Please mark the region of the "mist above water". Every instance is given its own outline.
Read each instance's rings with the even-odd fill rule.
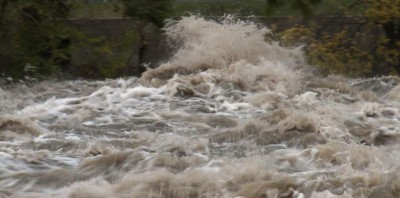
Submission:
[[[245,197],[249,198],[270,197],[312,198],[383,197],[400,197],[400,181],[398,171],[400,163],[399,131],[400,127],[400,89],[398,77],[386,77],[369,79],[348,79],[337,76],[322,78],[309,73],[301,48],[283,48],[278,43],[265,41],[270,29],[254,23],[227,17],[217,22],[193,16],[169,23],[165,28],[166,34],[179,48],[169,61],[154,69],[148,69],[141,78],[118,79],[92,82],[85,81],[43,82],[28,86],[20,84],[0,89],[0,128],[0,194],[4,197],[177,197]]]

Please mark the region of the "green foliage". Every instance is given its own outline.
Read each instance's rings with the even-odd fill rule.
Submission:
[[[12,48],[8,52],[13,59],[16,66],[13,69],[12,73],[17,76],[27,64],[31,65],[36,68],[36,74],[48,75],[60,72],[61,68],[59,67],[64,61],[68,61],[69,57],[68,56],[69,52],[68,48],[61,48],[63,42],[69,38],[68,31],[63,26],[44,24],[36,27],[34,27],[27,25],[23,25],[15,31],[11,37],[11,44]]]
[[[337,16],[326,26],[302,26],[289,29],[280,33],[284,43],[288,45],[302,44],[306,44],[306,50],[308,57],[310,63],[320,68],[323,74],[329,74],[333,73],[356,77],[376,75],[395,74],[400,74],[400,0],[352,0],[345,3],[337,5]],[[350,16],[353,14],[362,15],[361,21],[355,21],[352,23],[359,24],[357,28],[350,30],[346,28],[346,16]],[[315,3],[327,4],[333,2],[330,0],[326,0],[319,2],[315,1]],[[293,2],[292,0],[281,1],[278,6],[287,3]],[[375,33],[380,29],[382,33]],[[362,45],[369,42],[368,46]],[[296,9],[303,9],[301,6]],[[326,27],[330,27],[329,31]]]
[[[23,77],[27,75],[34,76],[55,74],[61,70],[60,65],[68,59],[68,48],[64,46],[68,41],[70,31],[59,20],[68,16],[69,10],[69,6],[65,1],[45,0],[33,0],[29,1],[21,0],[0,0],[0,13],[1,19],[0,24],[0,28],[4,35],[2,43],[8,44],[0,47],[1,53],[11,57],[12,61],[13,67],[9,67],[7,71],[2,71],[17,77]]]
[[[372,64],[374,60],[372,55],[360,47],[359,42],[357,42],[353,39],[349,37],[349,34],[345,29],[337,32],[323,32],[321,36],[317,36],[314,28],[300,26],[288,29],[280,33],[282,39],[286,45],[297,45],[301,43],[307,43],[306,53],[309,63],[319,68],[321,73],[325,75],[336,74],[344,74],[351,77],[359,77],[372,75]]]

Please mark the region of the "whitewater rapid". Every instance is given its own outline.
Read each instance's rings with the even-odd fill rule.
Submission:
[[[196,198],[226,197],[257,198],[346,198],[350,197],[371,198],[400,198],[400,78],[392,76],[366,79],[349,79],[338,76],[319,77],[315,75],[305,61],[301,47],[287,48],[266,39],[271,33],[269,29],[253,22],[237,20],[229,16],[218,22],[191,15],[178,21],[171,21],[164,30],[177,51],[169,60],[156,68],[150,68],[139,78],[126,78],[98,81],[45,81],[33,84],[20,84],[3,86],[0,90],[0,197],[36,197],[103,198],[107,197]]]

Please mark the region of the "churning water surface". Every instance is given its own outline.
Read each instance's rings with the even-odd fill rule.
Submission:
[[[141,78],[92,81],[41,82],[31,86],[17,85],[0,89],[0,197],[11,197],[132,198],[188,198],[234,197],[249,198],[346,198],[350,197],[379,198],[400,198],[400,80],[397,76],[368,79],[348,79],[336,76],[321,78],[312,74],[306,65],[300,48],[284,48],[273,42],[265,42],[265,35],[271,34],[269,30],[256,24],[228,18],[219,23],[193,16],[170,23],[165,29],[166,33],[179,48],[171,59],[157,68],[146,71]]]

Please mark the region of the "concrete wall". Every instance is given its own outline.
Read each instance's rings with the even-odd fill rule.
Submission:
[[[350,37],[355,36],[355,33],[360,31],[369,32],[372,38],[383,34],[380,29],[371,29],[362,25],[365,23],[365,19],[360,17],[325,17],[311,18],[306,20],[287,17],[274,17],[268,18],[262,17],[260,18],[255,18],[254,20],[269,27],[273,26],[277,27],[276,31],[278,32],[299,25],[316,25],[321,27],[321,31],[333,32],[337,32],[344,29],[348,30]],[[71,20],[70,24],[75,27],[84,32],[94,36],[120,37],[128,27],[137,27],[135,21],[127,19],[96,19],[94,20]],[[154,65],[167,58],[170,54],[165,42],[165,39],[161,32],[154,27],[147,27],[145,30],[145,38],[147,46],[147,50],[142,61]],[[139,46],[132,46],[133,51],[132,52],[136,54],[138,53]],[[374,42],[374,40],[364,40],[365,46],[369,46],[370,42]],[[73,60],[74,64],[80,60]]]
[[[256,21],[269,27],[273,26],[277,27],[276,31],[281,31],[285,29],[293,27],[297,25],[306,25],[315,24],[321,27],[324,31],[333,32],[339,31],[343,29],[349,30],[351,36],[356,36],[351,34],[360,31],[370,31],[371,38],[383,34],[379,29],[371,30],[363,26],[365,19],[357,17],[344,17],[346,18],[324,17],[312,18],[308,20],[303,20],[286,17],[273,17],[271,18],[255,18]],[[152,26],[147,26],[142,33],[146,44],[146,49],[141,60],[139,61],[140,41],[133,45],[129,51],[130,55],[127,61],[125,72],[120,75],[138,75],[140,62],[149,63],[152,67],[156,66],[161,62],[165,60],[170,56],[171,49],[166,45],[165,38],[161,32]],[[135,20],[117,18],[115,19],[80,19],[68,20],[67,24],[72,26],[90,36],[96,37],[100,36],[112,39],[116,39],[120,38],[128,31],[135,30],[139,33],[138,26]],[[79,66],[87,58],[88,54],[83,52],[85,50],[77,50],[71,54],[71,64]],[[0,69],[10,62],[8,57],[2,56],[0,53]],[[363,45],[368,46],[374,41],[373,39],[357,38]],[[127,53],[123,52],[117,51],[114,53]],[[101,62],[101,57],[98,58]]]
[[[137,42],[133,45],[129,51],[131,54],[126,62],[127,62],[126,69],[123,75],[137,75],[137,72],[140,72],[139,66],[143,63],[149,64],[154,67],[167,58],[168,50],[166,50],[166,40],[160,30],[159,30],[154,26],[148,25],[141,30],[140,32],[138,23],[134,20],[117,18],[118,19],[97,19],[87,20],[83,19],[69,20],[67,23],[78,30],[83,32],[90,37],[105,37],[111,40],[117,40],[122,38],[129,31],[135,30],[139,37]],[[72,52],[71,63],[74,65],[78,65],[85,60],[86,54],[81,51]],[[142,57],[138,57],[141,49],[143,52]],[[115,51],[115,53],[125,53],[127,52]],[[145,48],[141,48],[141,44],[144,44]]]

